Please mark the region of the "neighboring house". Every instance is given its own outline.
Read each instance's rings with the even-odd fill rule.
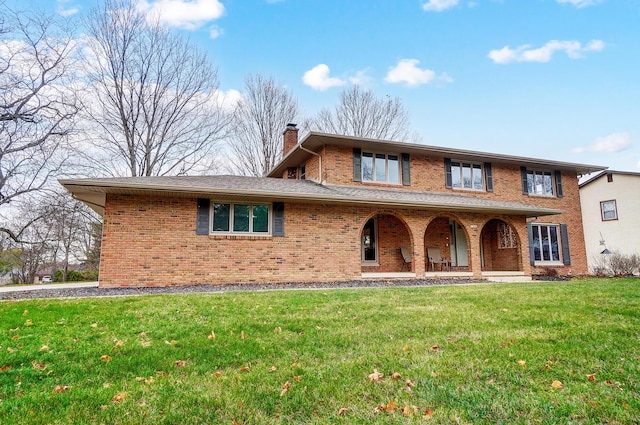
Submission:
[[[592,273],[602,262],[601,256],[609,252],[617,252],[623,254],[629,254],[640,253],[640,173],[606,170],[590,178],[579,185],[585,237],[585,244],[589,269]]]
[[[100,286],[142,286],[245,282],[333,281],[363,278],[453,276],[481,278],[526,278],[551,266],[560,274],[585,274],[587,269],[577,176],[600,171],[603,167],[405,143],[357,138],[312,132],[298,143],[298,129],[292,124],[284,132],[284,157],[266,177],[217,176],[108,178],[64,180],[60,184],[104,217],[100,275]],[[408,264],[403,258],[400,247],[409,253]]]

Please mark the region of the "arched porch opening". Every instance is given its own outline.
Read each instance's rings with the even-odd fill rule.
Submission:
[[[482,227],[480,246],[481,251],[482,271],[523,271],[520,245],[520,240],[517,233],[513,227],[503,220],[497,219],[491,219]]]
[[[409,247],[409,252],[413,252],[413,243],[410,231],[405,222],[395,215],[386,213],[372,215],[365,223],[361,232],[361,264],[363,273],[386,273],[413,272],[415,268],[414,262],[405,264],[400,248]]]
[[[427,227],[425,232],[424,243],[424,248],[427,272],[445,271],[456,272],[467,272],[471,271],[471,258],[469,248],[469,239],[465,228],[456,218],[449,216],[439,216],[431,221]],[[428,259],[431,255],[433,262]],[[439,254],[441,258],[435,258]]]

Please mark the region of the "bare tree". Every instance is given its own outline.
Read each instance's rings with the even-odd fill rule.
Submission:
[[[79,109],[79,102],[73,91],[69,89],[73,66],[72,55],[76,46],[69,32],[53,17],[31,12],[18,12],[10,9],[2,2],[0,8],[0,107],[0,230],[15,240],[19,239],[26,227],[13,228],[8,227],[7,207],[10,202],[25,198],[44,188],[50,180],[60,174],[67,155],[63,151],[75,117]]]
[[[94,148],[91,153],[100,172],[115,175],[143,176],[187,174],[212,157],[220,139],[224,137],[228,119],[217,103],[218,89],[217,70],[213,68],[206,55],[186,40],[159,23],[151,20],[140,11],[133,0],[105,0],[90,12],[87,20],[88,44],[91,55],[87,61],[91,82],[95,92],[94,101],[87,107],[94,126],[90,131],[94,133]]]
[[[297,100],[291,92],[285,87],[276,83],[274,79],[258,75],[248,75],[245,79],[245,91],[243,99],[238,104],[234,118],[234,128],[229,140],[230,147],[233,155],[230,159],[237,172],[247,175],[262,176],[272,168],[282,158],[283,142],[282,133],[288,123],[300,121],[300,112]]]
[[[409,115],[399,98],[377,98],[372,91],[361,89],[358,85],[354,85],[341,92],[339,102],[333,110],[326,108],[321,110],[311,124],[313,130],[329,133],[368,138],[400,141],[410,139],[414,140],[418,137],[411,134]]]

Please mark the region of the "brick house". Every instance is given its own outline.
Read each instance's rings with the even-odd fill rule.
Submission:
[[[577,176],[604,169],[604,167],[397,142],[367,139],[311,132],[298,143],[298,129],[290,124],[284,132],[284,157],[266,177],[218,176],[104,178],[64,180],[59,182],[76,197],[90,206],[104,217],[100,279],[100,286],[148,286],[243,282],[333,281],[368,278],[414,277],[456,277],[525,279],[549,266],[561,274],[586,274],[587,269]],[[401,247],[409,255],[408,262],[403,258]]]

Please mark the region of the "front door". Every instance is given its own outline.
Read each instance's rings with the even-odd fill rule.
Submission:
[[[450,243],[451,265],[453,266],[464,267],[468,267],[468,249],[466,236],[462,227],[454,220],[450,220],[450,237],[451,245]]]

